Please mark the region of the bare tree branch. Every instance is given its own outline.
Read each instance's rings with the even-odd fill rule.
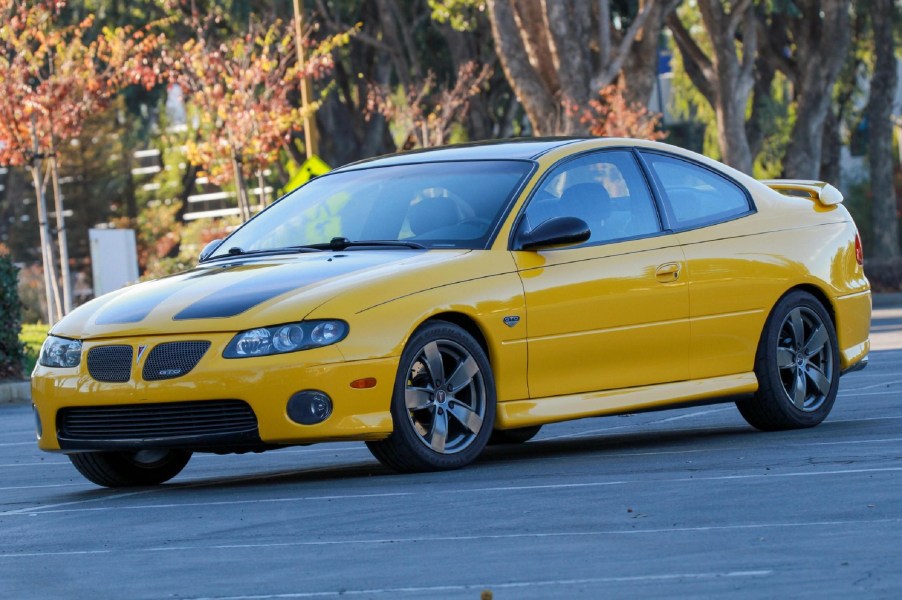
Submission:
[[[714,104],[715,98],[713,64],[711,60],[696,43],[676,13],[674,12],[667,17],[666,21],[674,36],[675,40],[683,58],[684,67],[693,83],[710,103]]]
[[[645,25],[648,20],[655,5],[659,0],[648,0],[646,5],[633,21],[621,40],[618,46],[616,53],[607,65],[603,65],[601,70],[592,81],[593,88],[599,90],[612,82],[620,71],[625,60],[637,35]]]

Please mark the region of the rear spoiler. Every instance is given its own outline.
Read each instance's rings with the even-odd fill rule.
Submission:
[[[795,180],[776,179],[760,181],[765,185],[784,195],[796,197],[802,197],[816,200],[821,204],[825,206],[832,206],[843,202],[843,195],[838,189],[828,183],[819,181],[807,180]]]

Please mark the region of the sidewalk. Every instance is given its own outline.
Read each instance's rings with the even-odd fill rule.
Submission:
[[[884,308],[902,308],[902,293],[879,293],[873,295],[873,309]]]
[[[30,390],[30,381],[4,381],[0,382],[0,404],[13,403],[29,403],[31,399]]]

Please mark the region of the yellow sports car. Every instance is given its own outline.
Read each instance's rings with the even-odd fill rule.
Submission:
[[[758,181],[704,156],[659,143],[625,139],[534,139],[458,146],[395,155],[352,164],[314,180],[279,200],[226,238],[205,248],[196,269],[123,289],[78,308],[52,328],[31,380],[39,448],[66,453],[83,476],[102,486],[156,485],[178,474],[194,452],[242,452],[329,441],[363,440],[380,462],[400,472],[460,468],[477,458],[488,442],[523,442],[547,422],[732,400],[750,425],[763,430],[811,427],[823,421],[834,404],[841,374],[867,365],[871,300],[858,233],[837,189],[815,181]]]

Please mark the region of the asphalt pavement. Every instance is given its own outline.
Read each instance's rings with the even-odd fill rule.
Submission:
[[[520,446],[493,447],[471,468],[443,474],[395,475],[378,465],[362,444],[332,444],[237,456],[196,455],[182,474],[165,486],[121,491],[101,489],[83,480],[64,456],[40,453],[34,444],[30,406],[0,404],[0,598],[238,598],[478,598],[487,589],[497,598],[835,597],[902,598],[902,306],[876,309],[870,367],[844,377],[832,416],[816,429],[762,434],[749,428],[730,404],[573,422],[545,427],[535,440]]]

